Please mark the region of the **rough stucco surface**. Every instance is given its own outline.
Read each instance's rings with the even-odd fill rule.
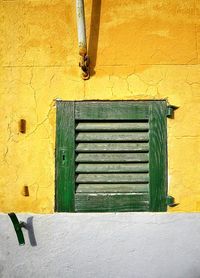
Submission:
[[[200,278],[200,266],[199,262],[200,252],[200,218],[199,214],[169,214],[135,213],[115,214],[109,213],[107,214],[70,214],[38,215],[18,214],[20,220],[26,221],[29,216],[33,216],[33,223],[37,245],[38,246],[32,247],[29,242],[26,231],[23,231],[27,241],[25,246],[18,246],[16,236],[12,225],[7,215],[0,214],[0,278],[20,278],[35,277],[42,278],[46,277],[51,278],[61,277],[76,278],[124,278],[165,278],[169,277],[174,278]]]
[[[200,121],[198,121],[200,108],[200,67],[199,63],[200,35],[200,1],[192,0],[140,0],[136,1],[128,0],[85,1],[89,54],[91,59],[92,77],[86,82],[81,80],[78,65],[78,56],[75,9],[75,1],[67,0],[18,0],[8,1],[1,1],[0,12],[0,98],[1,105],[0,116],[1,129],[0,140],[0,151],[1,157],[0,170],[3,174],[0,178],[0,211],[8,212],[12,210],[22,212],[50,213],[54,211],[55,177],[54,153],[55,147],[55,112],[54,99],[73,100],[107,99],[112,100],[116,99],[129,100],[167,99],[169,103],[180,107],[175,114],[175,120],[168,120],[169,191],[180,205],[169,210],[172,211],[200,211]],[[22,118],[27,120],[27,134],[19,134],[18,122]],[[30,195],[26,197],[22,194],[24,186],[28,186]]]

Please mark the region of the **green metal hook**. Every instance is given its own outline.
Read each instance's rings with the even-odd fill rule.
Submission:
[[[25,245],[25,241],[22,230],[21,228],[24,227],[24,222],[19,222],[17,217],[15,213],[11,212],[13,213],[10,213],[8,214],[13,224],[18,240],[19,245]]]

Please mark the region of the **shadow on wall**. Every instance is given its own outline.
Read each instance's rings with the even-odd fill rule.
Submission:
[[[95,70],[97,55],[98,44],[99,34],[100,21],[101,7],[101,0],[93,0],[92,3],[91,19],[90,26],[90,30],[88,48],[88,54],[90,58],[91,62],[90,67],[90,74],[91,76],[95,75]]]
[[[101,7],[102,3],[101,0],[92,0],[91,16],[90,21],[90,31],[88,40],[88,55],[90,59],[90,76],[94,76],[96,74],[95,69],[96,65],[98,48],[99,36],[100,25],[101,13]],[[152,65],[141,65],[136,68],[134,68],[134,72],[137,73],[143,72],[147,69],[152,67]]]
[[[33,222],[33,217],[28,217],[27,219],[27,223],[28,235],[31,246],[37,246],[37,244],[34,231]]]

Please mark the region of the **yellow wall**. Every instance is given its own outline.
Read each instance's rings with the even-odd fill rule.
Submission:
[[[67,0],[0,0],[0,95],[1,99],[0,120],[1,124],[0,143],[1,162],[0,201],[0,212],[16,211],[48,213],[54,211],[54,167],[55,131],[55,104],[54,99],[76,100],[89,99],[167,99],[169,103],[180,107],[175,113],[175,119],[168,119],[169,186],[171,194],[180,205],[168,211],[200,211],[200,67],[199,63],[200,39],[200,1],[192,0],[95,0],[92,16],[92,0],[86,0],[86,16],[89,51],[94,68],[93,75],[90,80],[85,82],[81,79],[78,65],[75,7],[75,1]],[[21,118],[27,119],[27,134],[19,133],[18,123]],[[22,192],[25,185],[29,187],[30,197],[23,196]],[[101,7],[99,36],[98,35],[98,14]]]

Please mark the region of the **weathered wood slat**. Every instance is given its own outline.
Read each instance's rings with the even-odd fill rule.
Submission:
[[[132,193],[126,194],[89,194],[77,193],[75,196],[75,203],[76,205],[75,210],[81,212],[85,212],[89,211],[96,212],[104,212],[119,211],[117,212],[124,211],[148,211],[149,207],[149,194],[130,194]]]
[[[100,172],[111,173],[130,172],[134,173],[135,172],[148,172],[149,168],[149,164],[147,163],[125,163],[121,164],[117,163],[111,164],[113,163],[105,163],[97,164],[99,163],[94,164],[86,163],[79,163],[76,169],[76,172],[79,173],[96,173]]]
[[[97,130],[102,131],[102,130],[109,131],[145,131],[149,129],[149,123],[147,122],[79,122],[77,126],[76,125],[76,130],[81,131],[93,131]]]
[[[128,142],[132,141],[132,142],[136,141],[140,141],[144,142],[148,141],[149,137],[149,136],[148,132],[79,132],[76,137],[76,141],[81,142],[79,141],[88,142],[92,142],[111,141],[109,142],[118,141],[124,141]]]
[[[149,174],[147,173],[138,173],[136,174],[78,174],[76,181],[78,183],[141,183],[139,182],[144,183],[149,181]]]
[[[76,162],[88,162],[86,163],[93,162],[148,162],[149,157],[148,153],[79,153],[76,158]]]
[[[140,142],[141,143],[79,143],[76,148],[76,151],[79,152],[135,152],[133,151],[141,152],[148,151],[149,149],[149,144]]]
[[[150,149],[150,185],[151,183],[150,190],[150,211],[167,211],[167,205],[165,200],[167,193],[167,135],[167,131],[166,104],[166,100],[161,102],[156,102],[152,103],[152,111],[150,119],[150,143],[149,141]]]
[[[127,193],[127,192],[132,193],[148,193],[149,191],[149,184],[147,183],[145,184],[78,184],[76,191],[78,193],[115,193],[113,192],[118,193],[122,192]]]
[[[141,102],[121,101],[91,101],[87,102],[75,102],[75,119],[86,120],[135,120],[140,119],[138,120],[148,119],[150,114],[149,105],[150,102]]]
[[[62,212],[66,211],[70,212],[74,211],[74,202],[75,180],[74,174],[75,170],[75,154],[74,150],[75,146],[75,130],[74,107],[74,102],[57,102],[57,119],[56,142],[56,211]]]

